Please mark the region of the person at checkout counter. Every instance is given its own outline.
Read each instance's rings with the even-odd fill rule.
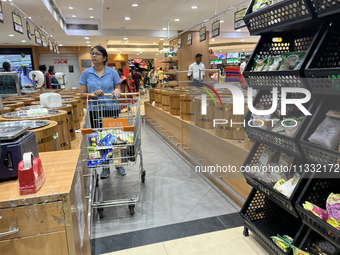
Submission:
[[[205,73],[204,71],[201,71],[201,78],[200,75],[200,70],[204,70],[205,69],[205,65],[202,63],[202,54],[198,53],[195,58],[196,62],[195,62],[189,66],[188,75],[189,80],[191,80],[194,82],[190,85],[201,87],[202,85],[199,84],[200,79],[202,81],[203,81]]]

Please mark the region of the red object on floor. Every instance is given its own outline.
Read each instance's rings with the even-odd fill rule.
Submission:
[[[24,195],[31,194],[38,192],[43,185],[45,181],[45,176],[40,158],[36,158],[32,160],[34,161],[32,165],[32,161],[29,167],[24,168],[24,160],[23,160],[19,163],[18,170],[18,181],[19,191],[20,195]]]

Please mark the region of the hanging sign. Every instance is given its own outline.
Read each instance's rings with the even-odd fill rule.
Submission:
[[[234,29],[236,30],[241,28],[246,27],[246,25],[243,19],[243,18],[245,14],[247,9],[245,8],[239,11],[235,12],[234,17]]]
[[[48,44],[50,52],[51,51],[53,51],[53,45],[51,39],[48,39]]]
[[[216,37],[220,35],[220,22],[219,20],[215,22],[212,24],[212,38]]]
[[[163,50],[163,42],[165,41],[161,40],[158,44],[158,49],[159,51]]]
[[[140,58],[135,58],[134,61],[134,63],[136,63],[140,64],[144,62],[144,60]]]
[[[192,33],[188,33],[187,38],[187,45],[190,46],[192,45]]]
[[[19,33],[23,34],[23,29],[21,17],[13,12],[12,11],[12,15],[13,21],[14,31],[18,32]]]
[[[53,43],[53,52],[56,53],[57,53],[56,44],[55,40]]]
[[[174,51],[174,41],[172,41],[174,40],[170,41],[170,50],[171,52]]]
[[[56,45],[56,53],[59,54],[59,48],[58,47],[60,46]]]
[[[178,49],[182,48],[182,41],[180,36],[178,39]]]
[[[0,0],[0,22],[3,23],[4,22],[3,13],[2,5],[2,1]]]
[[[35,42],[40,45],[42,45],[41,35],[39,31],[38,31],[36,28],[34,32],[35,36]]]
[[[206,27],[205,26],[201,28],[200,31],[200,42],[207,40],[206,39]]]
[[[31,40],[31,33],[30,26],[28,21],[26,21],[26,27],[28,39]]]
[[[42,44],[43,47],[47,47],[49,45],[47,43],[46,36],[42,34],[41,36]]]
[[[173,40],[173,45],[175,50],[178,46],[177,41],[177,38]]]

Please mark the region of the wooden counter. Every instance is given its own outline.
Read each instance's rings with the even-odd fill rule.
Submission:
[[[28,195],[20,196],[18,190],[17,181],[11,181],[0,183],[0,233],[8,232],[10,225],[15,224],[20,228],[20,231],[14,234],[0,237],[0,253],[13,255],[18,254],[47,254],[51,255],[80,254],[91,254],[88,230],[87,213],[85,195],[81,162],[78,161],[80,150],[45,152],[39,154],[43,164],[46,180],[43,186],[38,193]]]
[[[199,161],[204,166],[231,166],[235,166],[238,170],[242,166],[249,152],[244,147],[244,140],[238,140],[226,139],[216,136],[214,129],[203,129],[196,126],[188,121],[181,120],[179,116],[171,115],[171,114],[151,105],[150,103],[146,102],[145,104],[145,116],[158,130],[168,137],[180,147],[190,154],[191,157]],[[211,178],[211,176],[207,174],[210,180],[216,185],[239,205],[242,206],[243,202],[241,201],[226,189],[222,187],[216,179],[219,179],[229,186],[234,191],[245,200],[249,194],[251,187],[246,182],[242,174],[238,172],[234,173],[230,172],[218,173],[215,178]],[[176,146],[171,146],[174,148],[185,157],[187,156],[180,152]]]

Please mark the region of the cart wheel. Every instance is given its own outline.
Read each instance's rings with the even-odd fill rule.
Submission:
[[[145,177],[146,175],[145,170],[142,174],[141,179],[142,183],[145,183]]]
[[[99,177],[98,173],[97,175],[96,173],[96,187],[98,187]]]
[[[104,209],[102,208],[97,208],[97,211],[99,215],[99,218],[102,219],[104,215],[103,214]]]
[[[243,235],[246,237],[249,236],[249,232],[248,228],[244,227]]]
[[[130,215],[134,215],[134,211],[135,205],[129,205]]]

